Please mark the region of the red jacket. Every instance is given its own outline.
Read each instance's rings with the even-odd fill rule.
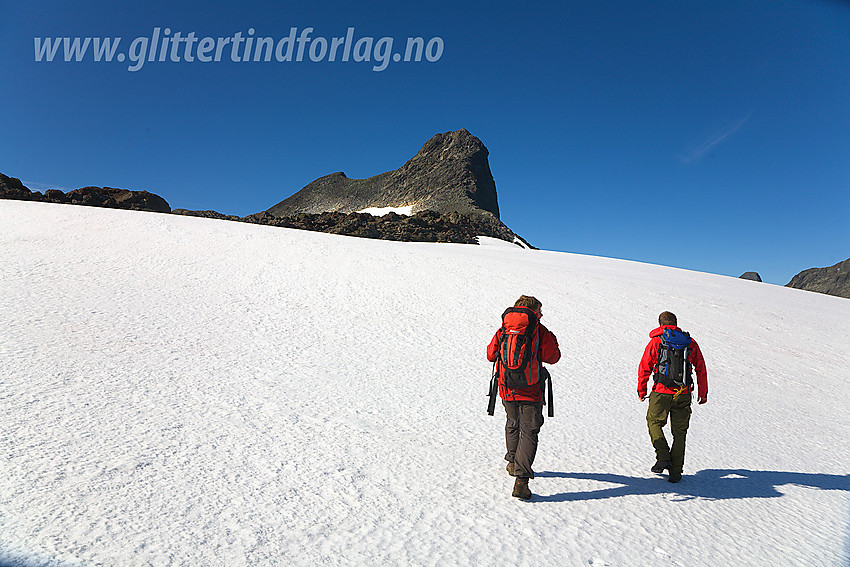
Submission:
[[[539,348],[525,372],[539,372],[540,362],[553,364],[559,361],[561,355],[556,337],[542,324],[538,323]],[[502,399],[508,401],[528,401],[539,402],[542,398],[542,382],[538,381],[535,385],[526,388],[510,390],[504,386],[504,369],[498,363],[499,369],[499,394]],[[501,327],[494,335],[487,348],[487,360],[494,363],[498,356],[499,345],[502,333]],[[531,364],[536,364],[538,368],[533,368]]]
[[[661,336],[666,328],[682,331],[674,325],[660,326],[649,334],[651,339],[646,348],[639,365],[637,394],[642,400],[647,394],[647,385],[650,377],[654,374],[658,359],[658,350],[661,343]],[[688,359],[691,363],[696,376],[699,398],[707,398],[708,390],[706,365],[702,354],[696,341],[692,339],[691,345],[688,349]],[[663,393],[674,394],[677,392],[659,383],[654,383],[653,391]],[[693,392],[693,385],[688,391]]]

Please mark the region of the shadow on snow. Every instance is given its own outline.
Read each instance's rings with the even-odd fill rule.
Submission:
[[[772,471],[755,471],[743,469],[706,469],[691,475],[684,475],[681,483],[673,484],[666,482],[667,476],[637,477],[603,473],[574,473],[545,471],[536,473],[536,478],[569,478],[602,482],[617,485],[592,491],[569,492],[546,496],[535,494],[535,500],[543,502],[560,502],[605,499],[633,495],[668,493],[680,495],[682,500],[701,498],[714,500],[754,498],[772,498],[784,496],[777,488],[784,485],[793,485],[826,490],[841,490],[850,492],[850,475]]]

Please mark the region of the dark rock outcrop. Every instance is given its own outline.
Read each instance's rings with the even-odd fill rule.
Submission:
[[[513,241],[515,234],[499,220],[499,211],[495,184],[489,166],[487,149],[480,140],[464,129],[438,134],[425,143],[420,151],[400,168],[365,179],[350,179],[340,172],[322,177],[312,182],[293,195],[258,215],[268,215],[279,218],[305,213],[316,214],[326,212],[350,213],[369,208],[403,207],[411,205],[413,213],[430,210],[442,215],[454,213],[464,215],[485,230],[479,234]]]
[[[378,217],[365,213],[356,213],[326,212],[318,214],[302,213],[284,218],[270,217],[263,224],[360,237],[399,241],[428,242],[447,242],[477,244],[476,234],[467,217],[458,214],[453,218],[449,215],[441,215],[433,211],[424,211],[411,216],[405,216],[392,213]]]
[[[105,187],[86,187],[67,192],[64,196],[73,204],[77,204],[125,209],[170,213],[171,209],[167,202],[161,197],[147,191],[134,191]]]
[[[832,266],[823,268],[812,268],[801,272],[793,277],[786,287],[790,287],[832,295],[845,298],[850,298],[850,258]]]
[[[227,215],[211,210],[206,210],[198,211],[183,209],[175,209],[171,211],[173,214],[222,220],[239,221],[243,221],[243,218],[235,215]]]
[[[86,187],[70,191],[65,193],[57,189],[50,189],[43,194],[39,192],[33,192],[23,185],[19,179],[6,176],[0,173],[0,198],[33,201],[60,203],[157,212],[170,213],[171,209],[168,203],[161,197],[147,191],[134,191],[105,187]]]
[[[40,193],[34,193],[24,186],[20,180],[16,178],[10,177],[0,173],[0,198],[19,200],[35,200],[37,201],[44,200],[44,196]]]
[[[746,272],[740,276],[739,275],[739,279],[743,279],[755,281],[759,282],[763,282],[760,276],[757,272],[751,272],[753,271],[749,272]]]
[[[479,226],[479,220],[459,213],[440,214],[434,211],[424,211],[408,216],[391,213],[377,217],[367,213],[357,213],[325,212],[316,214],[302,213],[284,217],[276,217],[267,213],[261,213],[242,218],[210,211],[193,211],[182,209],[174,209],[174,214],[243,222],[368,238],[399,241],[422,242],[444,242],[477,244],[476,236],[483,235],[488,226]]]

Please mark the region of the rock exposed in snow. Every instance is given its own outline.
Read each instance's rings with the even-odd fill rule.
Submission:
[[[760,276],[757,272],[751,271],[750,272],[746,272],[739,276],[740,279],[752,280],[753,281],[762,282],[762,280]]]

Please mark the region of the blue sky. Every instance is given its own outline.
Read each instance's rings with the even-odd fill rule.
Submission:
[[[753,269],[771,283],[784,284],[801,269],[834,264],[850,256],[850,4],[836,1],[775,1],[637,2],[588,0],[551,3],[443,2],[432,3],[326,2],[149,2],[137,5],[106,2],[0,2],[0,57],[4,78],[0,91],[0,172],[22,179],[31,189],[108,186],[156,192],[175,208],[206,209],[241,215],[265,210],[320,176],[340,170],[357,179],[400,167],[434,134],[466,127],[488,147],[504,223],[540,248],[638,260],[734,276]],[[444,49],[436,61],[389,62],[383,71],[373,71],[376,61],[310,61],[307,41],[303,61],[231,61],[229,46],[219,62],[153,60],[131,73],[129,61],[95,62],[89,52],[81,62],[35,61],[34,37],[121,37],[118,52],[127,53],[135,38],[151,37],[155,28],[206,37],[283,37],[312,26],[311,39],[342,37],[353,26],[355,39],[393,37],[394,51],[401,51],[407,37],[440,38]]]

